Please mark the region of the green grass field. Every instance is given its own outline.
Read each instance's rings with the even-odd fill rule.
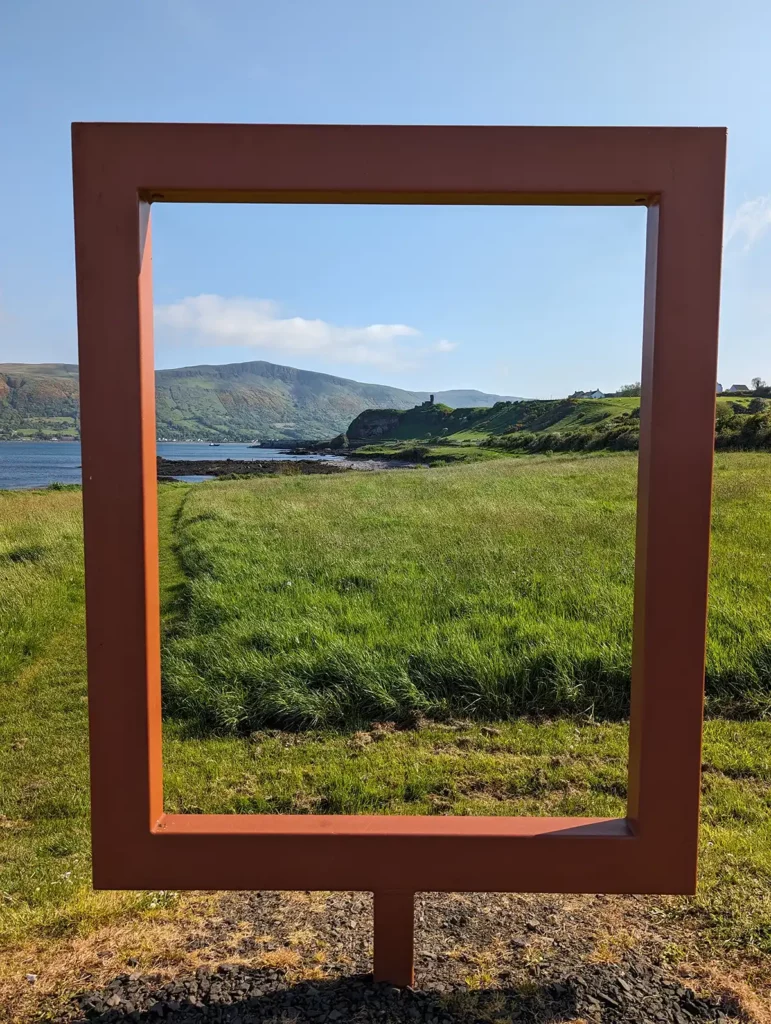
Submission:
[[[165,805],[175,811],[621,815],[625,801],[626,723],[590,717],[591,708],[622,709],[629,630],[634,479],[633,456],[500,460],[438,470],[164,486],[160,490],[167,710],[164,731]],[[0,698],[4,712],[0,726],[0,950],[87,933],[116,919],[157,915],[178,899],[175,893],[95,893],[90,889],[84,636],[79,490],[0,493]],[[658,903],[658,911],[694,925],[706,949],[751,959],[771,954],[771,721],[713,719],[706,724],[700,895]],[[718,457],[710,642],[710,706],[767,715],[769,622],[770,456],[733,454]],[[531,703],[544,709],[582,712],[571,717],[500,719]],[[513,657],[518,657],[526,699],[495,681],[510,678]],[[300,732],[271,728],[279,721],[293,726],[326,723]],[[407,710],[410,728],[389,724]],[[535,665],[544,666],[546,680],[538,684]],[[597,665],[601,686],[588,674]]]
[[[200,485],[187,491],[177,513],[176,551],[185,580],[177,592],[176,613],[163,647],[166,711],[198,729],[241,732],[263,727],[357,726],[381,719],[471,717],[489,719],[570,713],[619,718],[627,713],[630,676],[636,459],[621,455],[598,458],[505,459],[437,470],[354,474],[333,478],[279,478]],[[771,557],[771,458],[766,454],[737,454],[718,457],[707,683],[708,712],[757,717],[771,711],[771,601],[767,570]]]

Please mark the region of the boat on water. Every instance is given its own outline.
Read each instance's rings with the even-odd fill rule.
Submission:
[[[211,447],[216,447],[220,446],[220,443],[210,442],[209,445]]]
[[[257,448],[261,447],[261,443],[259,440],[255,440],[246,447],[251,448]]]

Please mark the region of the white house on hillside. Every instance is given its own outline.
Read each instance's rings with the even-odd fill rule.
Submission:
[[[744,384],[734,384],[728,389],[729,393],[747,391],[751,390],[748,385]]]
[[[576,391],[568,397],[573,399],[584,398],[598,399],[606,397],[604,393],[598,389],[591,391]]]
[[[717,394],[721,394],[724,390],[722,385],[718,382],[716,386],[716,392]]]

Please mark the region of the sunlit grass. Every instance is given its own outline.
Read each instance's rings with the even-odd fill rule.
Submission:
[[[327,595],[352,596],[365,626],[379,622],[377,609],[360,600],[364,587],[339,588],[339,562],[307,533],[327,513],[333,523],[324,539],[342,543],[350,532],[344,575],[390,582],[397,594],[386,608],[397,631],[399,611],[408,594],[424,595],[429,608],[448,608],[447,579],[468,588],[472,621],[482,628],[485,610],[498,608],[499,595],[485,596],[486,582],[503,578],[493,555],[456,561],[451,541],[478,538],[479,550],[507,535],[532,578],[516,583],[543,641],[558,635],[554,609],[589,586],[602,598],[600,572],[606,562],[618,575],[628,556],[612,549],[631,529],[634,460],[610,457],[575,464],[521,460],[496,481],[483,476],[494,464],[378,477],[331,478],[161,488],[163,594],[178,616],[166,621],[174,645],[187,619],[190,579],[181,572],[174,546],[181,527],[183,548],[193,532],[224,520],[207,552],[215,563],[258,529],[260,558],[234,573],[233,586],[245,608],[242,624],[251,629],[268,607],[261,576],[263,563],[269,580],[300,579],[301,606],[314,624],[348,620],[326,617]],[[221,732],[190,740],[190,720],[168,718],[164,726],[166,803],[170,810],[222,812],[512,814],[623,814],[627,726],[583,717],[492,722],[470,717],[425,722],[416,712],[411,726],[279,731],[262,725],[243,736]],[[177,899],[174,893],[94,893],[90,884],[85,664],[79,491],[0,493],[0,605],[4,632],[0,678],[0,946],[90,931],[123,915],[158,915]],[[675,901],[673,912],[693,918],[705,942],[745,952],[771,951],[771,723],[712,720],[706,727],[700,891],[696,899]],[[718,460],[713,599],[710,624],[726,673],[750,662],[768,632],[768,456],[730,455]],[[279,637],[299,635],[289,601],[279,587],[267,592],[280,603],[265,628]],[[551,556],[569,542],[573,558],[557,559],[564,597],[550,587],[548,554],[528,554],[532,540],[552,537]],[[402,490],[410,479],[418,489],[414,515]],[[306,576],[281,576],[304,559],[310,567]],[[449,514],[441,501],[452,495],[465,503]],[[366,521],[377,539],[369,548],[360,533]],[[539,627],[535,611],[543,598],[545,622]],[[282,545],[280,556],[270,554],[270,538]],[[624,577],[613,584],[622,596],[629,584]],[[284,501],[291,530],[277,514]],[[323,603],[313,603],[321,579]],[[211,575],[201,554],[200,573]],[[591,571],[583,584],[584,557]],[[421,634],[407,631],[415,645]]]
[[[406,721],[419,714],[440,720],[455,715],[489,719],[573,713],[620,718],[627,714],[631,655],[636,458],[623,455],[594,458],[503,459],[439,470],[356,474],[333,478],[270,478],[245,482],[204,484],[187,492],[177,519],[178,558],[188,580],[177,594],[186,614],[168,634],[164,649],[165,701],[170,714],[203,729],[243,731],[271,724],[286,727],[352,726],[382,719]],[[765,715],[771,708],[771,597],[767,567],[771,560],[771,455],[718,456],[707,691],[710,714]]]
[[[31,932],[53,936],[95,926],[131,908],[151,906],[153,894],[94,893],[90,886],[90,851],[88,805],[88,760],[81,510],[81,495],[78,489],[0,493],[0,945]]]

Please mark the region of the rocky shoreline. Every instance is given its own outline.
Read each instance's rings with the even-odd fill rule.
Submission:
[[[375,459],[361,459],[355,460],[341,459],[337,461],[312,459],[236,460],[232,459],[214,460],[170,460],[158,456],[157,461],[157,475],[159,480],[174,480],[181,476],[210,476],[218,478],[228,478],[234,476],[288,475],[294,474],[309,475],[332,475],[354,470],[360,471],[401,468],[414,468],[412,463]]]
[[[233,475],[275,475],[291,472],[305,474],[319,473],[330,474],[343,471],[347,469],[338,462],[318,460],[243,460],[225,459],[221,460],[209,459],[196,460],[168,459],[157,456],[157,470],[159,479],[193,475],[205,475],[219,477]]]

